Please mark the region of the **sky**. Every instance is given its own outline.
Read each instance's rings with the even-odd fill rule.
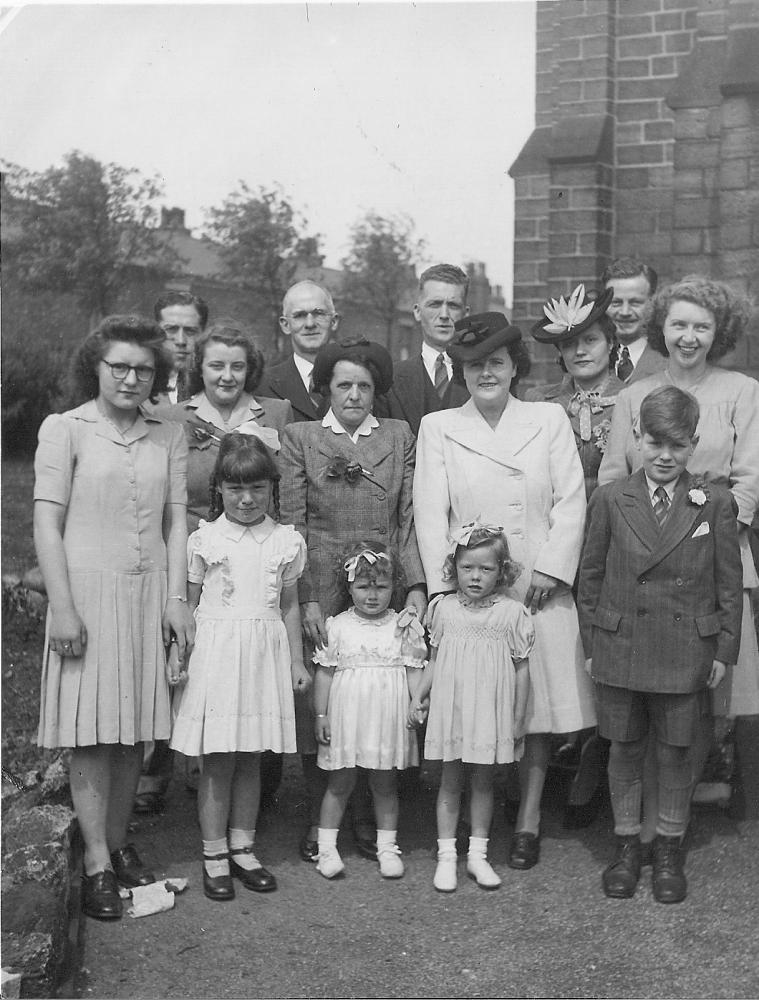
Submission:
[[[350,227],[367,211],[410,216],[427,246],[425,263],[484,260],[491,283],[503,285],[510,301],[512,273],[513,183],[506,173],[534,126],[535,3],[522,0],[492,2],[319,4],[39,5],[0,9],[0,158],[39,171],[59,162],[72,148],[158,177],[165,193],[160,203],[185,208],[187,225],[198,232],[206,209],[218,205],[244,180],[250,187],[281,185],[288,200],[307,217],[309,233],[321,233],[326,265],[337,266],[348,250]]]

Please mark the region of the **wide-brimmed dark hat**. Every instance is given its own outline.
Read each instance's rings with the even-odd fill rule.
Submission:
[[[380,344],[364,339],[347,340],[331,342],[323,346],[317,353],[312,374],[313,383],[316,390],[327,396],[329,392],[329,385],[335,365],[340,361],[346,361],[364,366],[370,361],[379,376],[374,387],[376,395],[385,395],[393,384],[393,364],[389,352]]]
[[[613,298],[613,288],[606,289],[601,295],[591,291],[586,294],[584,284],[579,284],[567,299],[562,296],[557,299],[550,299],[543,307],[545,317],[533,326],[531,332],[536,341],[557,346],[579,335],[599,320],[601,316],[605,315]]]
[[[519,328],[510,324],[506,316],[498,312],[485,312],[468,316],[455,323],[455,330],[458,335],[456,340],[448,346],[448,354],[455,363],[469,363],[486,357],[501,346],[521,341],[522,334]]]

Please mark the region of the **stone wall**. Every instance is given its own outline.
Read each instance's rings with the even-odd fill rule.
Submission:
[[[727,280],[759,301],[759,0],[545,0],[537,5],[536,127],[509,171],[515,180],[514,319],[526,329],[541,316],[541,305],[547,295],[566,294],[580,281],[592,286],[611,257],[636,254],[652,264],[665,283],[692,271]],[[751,336],[730,361],[731,365],[759,374],[759,342]],[[553,373],[554,352],[533,344],[537,378]]]

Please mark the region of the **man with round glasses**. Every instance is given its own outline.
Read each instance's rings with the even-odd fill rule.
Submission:
[[[185,291],[167,291],[154,304],[154,317],[166,334],[168,346],[174,359],[174,367],[169,383],[167,401],[173,404],[183,399],[184,379],[186,371],[191,367],[194,342],[198,335],[205,329],[208,319],[208,306],[202,298]]]
[[[328,342],[337,330],[340,318],[335,309],[331,294],[327,289],[310,280],[296,282],[289,288],[284,296],[279,324],[283,334],[291,339],[293,355],[290,359],[267,370],[257,389],[257,395],[287,400],[291,403],[296,421],[314,420],[322,416],[319,410],[320,400],[315,398],[311,385],[311,374],[318,349]]]

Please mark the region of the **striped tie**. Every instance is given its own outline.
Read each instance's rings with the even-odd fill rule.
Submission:
[[[435,365],[434,376],[434,383],[435,389],[440,399],[442,400],[446,392],[449,383],[448,374],[444,358],[442,353],[438,353]]]
[[[653,506],[653,511],[659,526],[661,528],[665,522],[668,516],[670,507],[670,500],[666,490],[659,485],[654,492],[655,502]]]
[[[618,350],[617,357],[616,372],[617,376],[620,380],[625,381],[629,378],[633,371],[634,367],[630,357],[628,346],[621,346]]]

